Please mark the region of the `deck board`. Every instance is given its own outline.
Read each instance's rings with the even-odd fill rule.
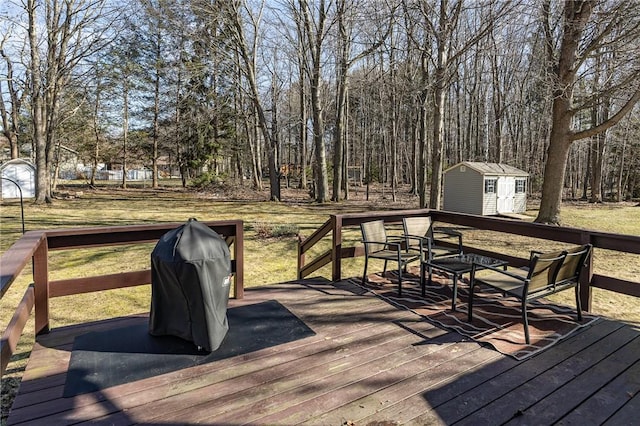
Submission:
[[[522,383],[512,383],[511,387],[517,386],[518,392],[508,392],[497,398],[479,410],[474,411],[472,416],[466,417],[460,424],[472,425],[484,421],[493,421],[501,423],[511,420],[518,422],[524,420],[529,422],[532,414],[540,410],[534,407],[540,402],[546,407],[546,412],[540,417],[561,417],[571,405],[569,399],[575,394],[569,389],[584,386],[575,376],[591,377],[590,368],[602,365],[608,355],[616,352],[620,347],[620,339],[633,338],[629,333],[623,333],[629,328],[621,328],[599,340],[581,351],[581,357],[557,358],[546,365],[551,367],[545,370],[523,371],[524,375],[518,376],[522,379]],[[558,404],[558,400],[554,392],[563,395],[562,404]],[[497,385],[509,386],[501,379]],[[546,421],[542,420],[542,424],[551,424],[554,420]],[[520,365],[516,370],[524,370]],[[479,393],[486,392],[481,387]]]
[[[599,322],[586,332],[579,333],[572,338],[564,341],[525,362],[517,363],[510,368],[471,389],[437,405],[436,396],[428,396],[430,400],[434,400],[434,410],[430,410],[411,420],[412,424],[427,424],[441,418],[446,419],[449,424],[457,422],[461,424],[482,424],[483,421],[492,424],[501,424],[498,418],[491,418],[492,412],[498,417],[506,415],[510,417],[521,408],[518,402],[516,406],[505,404],[493,404],[499,399],[506,398],[516,401],[528,398],[529,392],[528,383],[539,375],[553,368],[564,361],[573,359],[577,362],[586,359],[580,355],[581,351],[600,341],[612,332],[621,328],[618,324],[606,322]],[[497,410],[491,411],[496,406]]]
[[[613,416],[635,395],[640,394],[640,361],[637,361],[633,366],[596,392],[568,415],[558,423],[565,425],[584,423],[584,419],[589,419],[595,424],[599,424],[604,422],[609,418]],[[636,420],[637,415],[640,411],[636,411]],[[621,394],[624,398],[619,398]]]
[[[359,425],[388,421],[394,424],[499,424],[505,422],[530,424],[532,419],[546,423],[574,424],[586,418],[593,419],[592,424],[619,424],[630,419],[636,420],[640,401],[640,333],[628,325],[604,319],[525,361],[516,360],[436,326],[410,311],[398,309],[346,282],[336,283],[315,279],[245,290],[245,299],[229,301],[232,307],[276,299],[316,331],[314,336],[249,353],[69,398],[62,398],[74,338],[88,332],[118,327],[140,320],[145,314],[55,329],[50,334],[38,337],[9,417],[8,424],[50,425],[81,424],[266,424],[340,425],[350,422]]]
[[[576,408],[584,401],[591,398],[594,389],[599,389],[605,386],[625,371],[629,364],[636,361],[640,352],[640,338],[635,338],[631,343],[616,348],[605,358],[563,385],[533,405],[522,411],[523,415],[516,417],[507,424],[517,425],[528,424],[534,419],[546,424],[554,423],[566,415],[566,411]],[[556,404],[561,397],[563,404]]]

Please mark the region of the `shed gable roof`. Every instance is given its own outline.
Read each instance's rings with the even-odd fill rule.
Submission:
[[[451,167],[443,172],[446,173],[461,166],[465,166],[483,175],[512,176],[530,176],[527,172],[509,165],[500,163],[474,162],[461,162]]]
[[[35,171],[35,165],[28,161],[27,160],[18,158],[19,159],[12,159],[0,164],[0,170],[3,170],[10,166],[21,166],[29,168]]]

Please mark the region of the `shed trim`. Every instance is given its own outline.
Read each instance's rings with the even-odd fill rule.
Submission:
[[[447,173],[451,170],[464,166],[482,175],[503,176],[517,176],[528,177],[530,173],[506,164],[500,163],[476,162],[460,162],[446,169],[443,173]]]

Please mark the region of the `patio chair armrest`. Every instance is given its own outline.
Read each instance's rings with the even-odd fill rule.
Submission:
[[[381,241],[373,241],[363,240],[361,241],[365,244],[378,244],[383,245],[387,247],[393,247],[394,250],[399,251],[401,247],[401,243],[390,242],[386,241],[385,242]]]
[[[387,242],[402,241],[404,240],[404,236],[400,235],[390,235],[392,236],[387,236]]]
[[[429,237],[405,234],[401,237],[404,244],[406,244],[406,250],[419,251],[417,252],[422,253],[426,249],[431,252],[431,240]],[[417,241],[417,248],[414,242],[414,246],[409,241]]]
[[[491,270],[510,277],[521,281],[524,283],[526,282],[527,278],[509,271],[496,266],[484,265],[479,263],[473,262],[472,267],[472,273],[471,277],[474,277],[477,266],[480,266],[482,270]]]
[[[447,228],[434,228],[433,231],[434,235],[434,240],[439,239],[439,240],[452,239],[457,239],[457,243],[459,251],[462,252],[462,233],[458,231]],[[438,238],[435,238],[435,234],[438,234]]]
[[[439,233],[444,234],[451,236],[454,236],[461,237],[462,233],[458,231],[449,228],[443,227],[434,227],[433,230],[434,234],[435,232]]]
[[[406,238],[413,239],[423,241],[431,241],[431,238],[427,236],[422,236],[410,234],[405,234],[402,236]]]

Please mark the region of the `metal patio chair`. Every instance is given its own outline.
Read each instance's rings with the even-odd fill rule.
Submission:
[[[562,251],[548,253],[532,252],[528,270],[510,267],[505,270],[489,266],[484,266],[482,271],[477,271],[474,263],[471,273],[468,309],[468,321],[471,322],[475,288],[479,285],[485,285],[501,291],[504,295],[517,298],[521,303],[521,312],[526,344],[530,344],[527,313],[527,303],[534,300],[571,288],[575,289],[577,316],[578,321],[582,320],[580,296],[580,275],[593,246],[589,244]]]
[[[366,285],[368,262],[370,258],[384,260],[384,269],[383,273],[386,272],[387,264],[389,261],[397,263],[398,267],[398,295],[402,295],[402,273],[408,263],[421,259],[421,252],[411,252],[403,248],[404,241],[404,237],[398,237],[396,238],[387,236],[383,220],[376,220],[360,224],[365,251],[365,262],[362,283]],[[418,240],[418,244],[421,246],[422,242]]]
[[[444,228],[434,228],[431,217],[427,216],[419,216],[403,218],[403,226],[407,249],[417,251],[421,254],[423,262],[438,257],[462,254],[462,234],[457,231]]]

